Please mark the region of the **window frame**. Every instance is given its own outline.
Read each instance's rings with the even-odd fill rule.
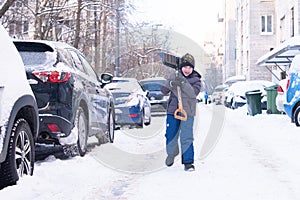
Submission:
[[[261,35],[273,35],[274,33],[273,29],[274,25],[273,15],[261,15],[260,20],[260,31]],[[271,20],[270,23],[271,28],[270,26],[269,28],[269,19]],[[267,30],[271,29],[271,31],[269,31]]]

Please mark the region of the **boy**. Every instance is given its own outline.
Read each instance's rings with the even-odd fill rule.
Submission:
[[[201,75],[194,70],[195,64],[194,57],[188,53],[181,57],[181,63],[179,72],[177,77],[174,72],[167,80],[165,85],[161,87],[162,93],[166,94],[170,93],[167,109],[166,128],[166,145],[167,157],[165,163],[168,167],[172,166],[175,158],[179,153],[178,139],[180,135],[180,144],[182,156],[182,164],[184,164],[184,170],[189,171],[195,171],[194,163],[193,130],[194,117],[196,113],[196,106],[197,102],[196,95],[200,92],[201,86]],[[174,113],[178,106],[177,87],[181,87],[181,93],[183,108],[187,114],[187,120],[179,120],[174,117]]]

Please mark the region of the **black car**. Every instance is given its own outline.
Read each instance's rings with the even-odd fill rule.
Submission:
[[[162,93],[160,89],[161,85],[164,85],[166,81],[166,79],[162,77],[158,77],[154,78],[148,78],[140,80],[139,82],[143,89],[143,90],[147,92],[147,96],[150,101],[151,106],[152,108],[152,112],[159,111],[165,111],[167,106],[167,103],[169,96]]]
[[[40,143],[62,144],[65,147],[77,147],[78,153],[82,156],[87,152],[87,140],[88,136],[96,135],[101,142],[113,142],[114,136],[114,106],[112,94],[107,89],[103,88],[104,84],[110,82],[113,77],[108,74],[102,74],[101,80],[97,75],[83,54],[73,47],[65,43],[50,41],[33,41],[15,40],[14,43],[20,54],[25,65],[27,78],[36,97],[39,110],[40,125],[38,141]]]

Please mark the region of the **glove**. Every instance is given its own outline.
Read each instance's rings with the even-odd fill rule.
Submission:
[[[177,86],[181,87],[183,83],[184,85],[185,81],[185,78],[180,76],[176,76],[174,80],[170,80],[170,86],[173,87],[177,87]]]

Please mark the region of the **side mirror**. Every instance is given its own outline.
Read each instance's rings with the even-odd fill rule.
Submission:
[[[150,94],[149,90],[145,90],[144,93],[145,96],[149,98],[149,92]]]
[[[101,78],[101,82],[103,85],[103,86],[107,84],[112,82],[113,76],[112,74],[108,73],[102,73],[100,77]]]

